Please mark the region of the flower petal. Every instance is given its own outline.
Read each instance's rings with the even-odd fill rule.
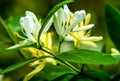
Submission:
[[[77,32],[84,31],[90,29],[94,26],[94,24],[91,24],[77,28],[75,28],[71,31],[75,32]]]
[[[80,43],[84,45],[93,47],[97,47],[97,46],[94,42],[88,41],[81,41]]]
[[[31,33],[34,27],[34,23],[32,19],[29,17],[21,17],[20,19],[20,23],[23,28],[24,28],[26,32],[30,32]]]
[[[96,37],[98,36],[95,36],[91,37],[85,37],[80,40],[85,41],[99,41],[103,39],[103,37],[102,36]]]
[[[63,40],[68,41],[73,41],[73,39],[69,34],[63,38],[65,39]]]
[[[43,63],[39,65],[34,69],[36,70],[34,70],[25,76],[24,80],[22,81],[28,81],[36,74],[44,68],[45,64],[43,61]]]
[[[35,13],[29,12],[31,11],[26,11],[26,17],[32,18],[30,19],[33,20],[34,24],[34,29],[33,27],[32,33],[37,36],[38,36],[39,31],[41,28],[41,24],[39,24],[39,22],[37,18],[34,14]]]
[[[86,15],[86,12],[83,10],[79,11],[77,11],[74,13],[72,23],[66,30],[63,34],[63,36],[64,36],[69,33],[70,33],[71,30],[75,27],[76,27],[76,25],[82,22]]]
[[[89,12],[86,16],[85,21],[85,25],[88,25],[90,21],[91,17],[91,14]]]
[[[67,5],[64,5],[64,9],[63,7],[64,11],[63,9],[64,13],[65,22],[68,22],[70,17],[70,11]]]
[[[61,34],[65,31],[63,23],[64,24],[65,23],[64,12],[62,8],[60,8],[55,14],[53,20],[54,22],[54,26],[56,31],[59,35],[63,35]]]

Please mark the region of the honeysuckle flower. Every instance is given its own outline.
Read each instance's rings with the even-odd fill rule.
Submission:
[[[95,36],[89,37],[90,33],[87,33],[86,35],[86,30],[92,29],[91,28],[95,25],[93,24],[88,24],[90,20],[91,15],[89,14],[86,15],[86,14],[85,10],[76,11],[75,13],[70,12],[70,11],[67,6],[68,5],[64,5],[64,7],[59,9],[55,14],[53,20],[54,20],[54,24],[56,31],[58,34],[58,35],[63,37],[65,39],[63,40],[70,41],[74,41],[75,45],[75,47],[79,48],[77,47],[81,46],[79,45],[82,44],[95,47],[98,46],[92,41],[97,41],[102,40],[102,36],[99,37]],[[85,19],[85,22],[82,21]]]
[[[83,21],[74,28],[73,27],[73,32],[72,30],[68,36],[66,36],[65,40],[70,41],[74,41],[74,44],[76,48],[79,48],[80,47],[80,43],[81,44],[89,46],[96,47],[98,46],[93,42],[95,41],[99,41],[103,39],[103,37],[101,36],[97,37],[99,36],[93,36],[89,37],[90,35],[91,30],[88,30],[89,29],[93,27],[95,25],[93,24],[89,24],[89,23],[91,16],[89,13],[86,15],[84,22],[85,21],[84,23]],[[89,31],[87,33],[86,29],[87,30]]]
[[[41,22],[39,22],[37,18],[34,14],[35,13],[29,12],[31,11],[26,11],[26,16],[25,17],[21,17],[20,19],[20,23],[24,30],[25,30],[25,34],[27,38],[27,40],[34,41],[36,41],[35,37],[37,37],[39,32],[41,28]],[[45,27],[46,28],[42,31],[45,32],[50,28],[50,27],[53,21],[53,16],[49,21]]]
[[[27,40],[36,42],[36,38],[38,37],[38,34],[41,28],[41,22],[39,22],[37,18],[34,14],[35,13],[29,12],[31,11],[26,11],[26,15],[25,17],[21,17],[20,19],[20,23],[23,28],[25,32],[24,34],[25,34],[27,38],[26,38]],[[50,62],[48,63],[56,64],[55,60],[51,58],[43,58],[45,59],[38,60],[32,63],[31,65],[37,65],[37,67],[32,71],[28,74],[26,75],[23,81],[28,81],[30,79],[36,74],[43,69],[46,64],[46,63]],[[45,49],[49,51],[52,50],[52,33],[50,32],[47,33],[47,31],[50,27],[53,21],[53,16],[46,25],[44,30],[43,31],[41,35],[40,41],[42,42],[43,46],[44,47],[48,49]],[[34,57],[39,57],[45,55],[50,56],[50,55],[41,50],[39,50],[35,48],[29,47],[31,48],[24,48],[30,51]],[[51,50],[48,50],[49,49]]]
[[[59,9],[55,14],[53,19],[55,28],[57,33],[59,34],[57,35],[64,37],[70,33],[74,27],[75,27],[80,23],[82,22],[86,15],[86,12],[83,10],[77,11],[73,13],[75,14],[72,14],[68,8],[67,4],[66,6],[65,4],[64,7]],[[80,30],[78,31],[85,30],[80,28],[76,31]]]

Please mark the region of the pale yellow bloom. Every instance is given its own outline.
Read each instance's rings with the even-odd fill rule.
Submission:
[[[111,48],[111,54],[120,54],[120,53],[117,49],[113,48]]]
[[[37,63],[37,67],[32,71],[28,74],[26,75],[23,81],[27,81],[32,78],[32,77],[43,69],[46,64],[46,63],[50,63],[56,65],[56,61],[54,59],[50,58],[43,58],[45,59],[41,59],[41,61],[38,60],[32,63],[31,65],[36,65]],[[53,32],[49,32],[47,33],[43,33],[41,37],[41,40],[44,45],[44,47],[47,48],[45,49],[49,51],[52,50],[52,38]],[[48,56],[50,55],[46,53],[41,50],[40,50],[33,48],[28,48],[28,50],[32,52],[33,56],[37,57],[45,55]]]

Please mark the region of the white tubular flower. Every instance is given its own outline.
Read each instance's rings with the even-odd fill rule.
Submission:
[[[86,15],[86,12],[84,10],[78,11],[77,11],[73,14],[71,13],[67,6],[68,5],[64,5],[64,7],[59,9],[55,14],[53,19],[55,28],[57,33],[59,33],[57,34],[63,37],[64,37],[70,33],[74,27],[75,27],[80,23],[82,22]]]
[[[36,41],[34,37],[34,36],[38,36],[38,34],[41,28],[41,22],[40,24],[37,18],[34,14],[35,13],[29,12],[31,11],[26,11],[26,16],[25,17],[21,17],[20,19],[20,23],[22,27],[23,27],[25,31],[25,35],[27,36],[28,40],[35,41]],[[50,27],[53,21],[53,16],[46,25],[44,30],[42,31],[45,32],[50,28]]]

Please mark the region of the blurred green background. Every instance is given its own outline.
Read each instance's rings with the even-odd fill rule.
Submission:
[[[110,39],[108,35],[106,26],[105,21],[105,6],[106,4],[110,4],[114,6],[119,10],[120,10],[120,0],[74,0],[76,1],[68,5],[70,10],[73,12],[78,10],[82,10],[82,9],[86,10],[87,13],[91,13],[92,15],[91,22],[89,23],[94,23],[95,25],[95,26],[92,30],[92,35],[102,35],[104,39],[103,40],[102,42],[107,44],[107,52],[110,52],[110,48],[114,46]],[[45,18],[45,17],[49,11],[54,6],[58,3],[64,0],[0,0],[0,16],[1,16],[3,20],[9,20],[11,17],[15,19],[17,17],[16,22],[19,26],[19,19],[20,17],[25,15],[25,11],[30,11],[34,12],[37,17],[40,18]],[[0,68],[4,68],[21,60],[23,60],[22,59],[19,54],[16,53],[18,52],[13,52],[15,53],[0,53]],[[8,74],[9,76],[6,77],[9,78],[4,81],[7,81],[11,79],[11,81],[12,81],[12,78],[16,75],[14,74],[19,73],[15,76],[18,78],[14,78],[14,81],[17,81],[17,79],[23,77],[25,73],[26,75],[26,70],[28,70],[30,70],[26,68],[26,69],[24,67],[28,67],[26,66],[24,66],[23,69],[22,68],[17,71],[10,73],[10,75]],[[1,28],[2,26],[0,23],[0,47],[9,47],[7,46],[3,46],[6,44],[2,44],[2,41],[7,41],[7,42],[11,47],[12,43],[11,42],[7,40],[7,36],[5,40],[3,37],[5,35]],[[113,73],[119,68],[115,69],[114,69]],[[23,72],[22,74],[18,72]]]

